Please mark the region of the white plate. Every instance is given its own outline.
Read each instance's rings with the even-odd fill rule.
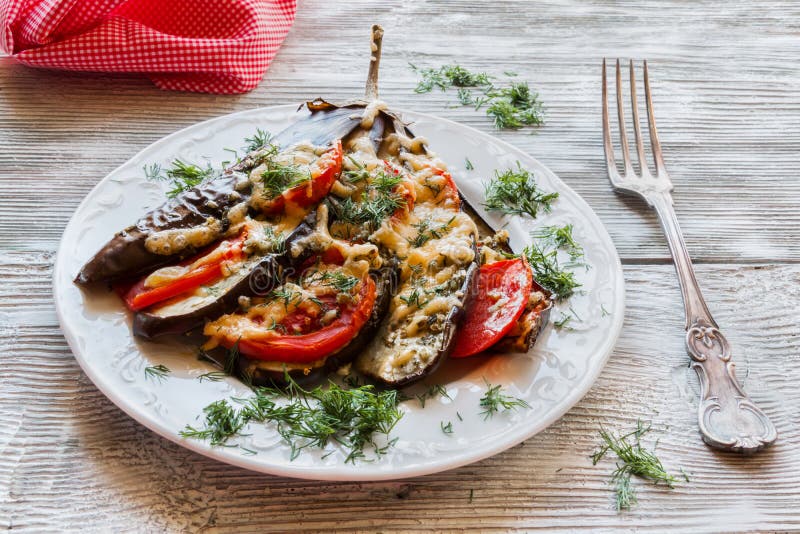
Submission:
[[[254,455],[241,448],[213,447],[204,441],[180,438],[179,431],[189,424],[199,425],[203,407],[218,399],[247,395],[247,388],[232,377],[220,382],[200,382],[196,377],[214,369],[196,359],[194,349],[179,340],[158,344],[132,338],[131,319],[116,296],[102,290],[84,292],[71,282],[81,266],[115,233],[164,201],[164,185],[146,181],[141,167],[154,162],[168,165],[175,157],[194,162],[207,157],[214,165],[232,158],[224,147],[237,147],[259,127],[276,133],[298,118],[295,105],[249,110],[211,120],[187,128],[152,144],[102,180],[81,203],[64,232],[54,270],[54,296],[62,330],[81,367],[100,390],[131,417],[161,435],[203,455],[249,469],[277,475],[324,480],[381,480],[417,476],[449,469],[492,456],[536,434],[558,419],[588,391],[610,354],[621,330],[624,313],[624,289],[621,265],[609,235],[587,204],[542,164],[508,144],[466,126],[424,114],[403,112],[416,134],[427,137],[430,147],[447,162],[461,190],[480,211],[484,181],[496,170],[516,165],[517,160],[534,172],[541,187],[561,193],[552,212],[533,220],[517,217],[506,220],[481,212],[489,221],[510,231],[514,250],[520,250],[532,229],[540,225],[573,223],[577,240],[584,246],[590,269],[578,275],[586,292],[553,309],[550,322],[529,354],[444,362],[441,371],[426,380],[426,384],[444,384],[451,399],[440,397],[428,400],[424,409],[415,398],[400,404],[404,415],[391,436],[400,438],[388,454],[375,461],[344,464],[345,453],[332,443],[324,450],[306,449],[292,462],[289,448],[270,426],[250,425],[250,435],[234,441],[258,453]],[[529,402],[531,409],[500,413],[484,421],[478,402],[486,390],[484,379]],[[574,330],[555,330],[551,324],[571,305],[581,320],[570,323]],[[164,363],[172,372],[162,382],[145,378],[144,367]],[[453,434],[444,434],[440,425],[452,422]],[[475,170],[465,170],[465,156],[472,162]],[[419,385],[412,394],[427,388]]]

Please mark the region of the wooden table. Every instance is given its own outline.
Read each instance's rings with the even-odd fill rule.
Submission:
[[[0,57],[0,404],[0,527],[34,530],[348,530],[565,529],[722,531],[740,529],[800,529],[800,174],[800,9],[795,3],[641,2],[432,2],[352,0],[344,3],[304,0],[289,38],[259,88],[243,96],[221,96],[162,92],[141,78],[34,71]],[[148,144],[184,126],[229,112],[316,97],[344,98],[361,93],[365,70],[365,37],[373,21],[386,27],[381,94],[395,106],[437,114],[495,134],[539,158],[588,201],[608,228],[622,258],[627,286],[627,311],[624,332],[604,372],[587,396],[550,429],[494,458],[445,473],[390,483],[319,483],[271,477],[234,468],[196,455],[141,427],[100,394],[80,370],[59,330],[51,296],[51,269],[61,233],[75,207],[97,181]],[[603,164],[600,119],[600,64],[602,57],[649,58],[657,113],[666,160],[674,180],[676,208],[708,302],[733,345],[741,382],[777,425],[780,435],[775,446],[751,458],[715,452],[701,443],[695,418],[698,384],[683,347],[683,315],[675,273],[654,214],[640,202],[617,197],[609,186]],[[410,61],[427,67],[452,62],[498,74],[511,69],[538,88],[547,107],[547,124],[539,129],[495,132],[482,112],[453,106],[454,93],[414,94]],[[614,511],[610,458],[593,467],[588,455],[599,445],[598,426],[620,431],[632,429],[639,418],[652,421],[659,453],[669,471],[686,470],[690,480],[671,490],[637,482],[639,505],[627,513]]]

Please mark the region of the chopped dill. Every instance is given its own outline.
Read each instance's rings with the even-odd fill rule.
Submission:
[[[452,400],[447,391],[446,387],[439,384],[431,385],[426,391],[415,396],[418,400],[422,408],[424,408],[427,400],[439,396]]]
[[[298,303],[302,300],[302,296],[300,293],[284,287],[282,287],[272,291],[268,296],[269,299],[274,300],[278,300],[283,302],[284,308],[288,309],[291,303]]]
[[[601,302],[601,317],[605,317],[611,315],[609,311],[605,308],[603,304]]]
[[[573,224],[567,224],[563,226],[546,226],[539,229],[532,234],[535,238],[544,240],[557,248],[564,250],[569,254],[571,260],[575,262],[581,260],[584,256],[584,252],[582,246],[575,241],[573,235]]]
[[[547,212],[550,211],[552,202],[558,198],[558,192],[546,193],[539,188],[532,173],[524,168],[517,161],[517,169],[508,169],[503,172],[495,171],[495,175],[485,187],[485,199],[484,206],[490,211],[499,211],[505,214],[519,215],[527,214],[536,219],[540,210]]]
[[[267,225],[264,229],[264,240],[269,251],[275,254],[283,254],[286,249],[286,237],[281,233],[276,234],[273,228]]]
[[[558,249],[546,244],[539,244],[534,241],[524,249],[523,253],[532,269],[536,282],[553,292],[557,299],[563,299],[571,296],[581,284],[576,280],[574,272],[567,270],[560,265],[557,257]]]
[[[151,181],[167,181],[172,188],[166,194],[168,198],[173,198],[183,192],[195,187],[210,178],[214,176],[215,172],[210,163],[206,163],[206,167],[202,168],[197,165],[185,162],[179,159],[175,159],[172,163],[172,166],[164,171],[159,164],[145,165],[144,170],[146,178]]]
[[[458,87],[457,95],[459,103],[463,106],[473,106],[477,110],[487,104],[486,113],[493,121],[497,129],[517,129],[530,125],[539,125],[543,123],[543,107],[538,94],[531,90],[527,82],[512,82],[507,86],[496,86],[493,82],[493,77],[483,72],[473,73],[463,67],[455,64],[434,68],[421,68],[409,63],[410,68],[421,77],[415,89],[416,93],[427,93],[436,88],[445,91],[453,87]],[[517,77],[516,73],[509,71],[503,73],[508,77]],[[477,97],[473,93],[473,89],[481,93]]]
[[[375,195],[372,199],[365,191],[358,202],[349,197],[340,201],[330,202],[331,210],[337,221],[358,226],[364,226],[370,232],[376,230],[386,218],[405,205],[405,199],[393,193]]]
[[[412,225],[417,231],[417,235],[413,238],[408,240],[410,245],[413,247],[420,247],[432,239],[438,239],[442,237],[444,231],[448,228],[455,218],[455,215],[446,223],[435,227],[427,220],[423,220],[418,223]]]
[[[240,358],[239,345],[238,339],[237,341],[227,352],[225,359],[223,370],[226,375],[233,375],[235,372]]]
[[[415,89],[416,93],[426,93],[431,91],[436,87],[443,91],[451,87],[480,87],[491,86],[491,77],[485,73],[473,73],[463,67],[456,64],[442,66],[437,69],[433,68],[421,68],[409,63],[411,69],[420,75],[421,80]]]
[[[543,123],[543,114],[542,105],[538,98],[538,94],[531,91],[527,82],[513,83],[510,87],[501,89],[492,94],[492,99],[486,111],[487,115],[493,118],[495,126],[499,129],[518,129],[528,125],[539,125]]]
[[[198,380],[201,382],[205,381],[214,382],[218,382],[222,380],[228,376],[226,373],[218,371],[211,372],[205,373],[198,376]]]
[[[359,280],[357,277],[345,274],[340,271],[315,271],[305,279],[307,283],[319,283],[332,288],[341,293],[349,293],[358,284]]]
[[[531,407],[527,402],[522,399],[505,395],[502,391],[501,385],[492,385],[484,379],[488,390],[480,400],[480,406],[484,409],[481,413],[486,420],[502,409],[504,411],[515,410],[519,408],[526,408],[530,409]]]
[[[171,370],[162,364],[157,365],[145,367],[144,372],[146,378],[151,378],[160,381],[164,380]]]
[[[303,184],[311,180],[311,176],[310,172],[301,170],[297,165],[284,165],[270,160],[267,164],[267,169],[261,173],[261,177],[263,186],[263,193],[267,199],[274,199],[286,190]]]
[[[397,297],[408,306],[413,306],[420,309],[424,307],[430,300],[421,300],[420,298],[421,296],[419,291],[416,287],[412,292],[407,295],[401,295]]]
[[[470,158],[465,158],[465,166],[466,170],[474,170],[474,167],[472,163],[469,159]]]
[[[611,479],[616,487],[616,510],[629,510],[637,501],[634,488],[631,484],[631,479],[633,475],[652,480],[656,483],[663,482],[670,488],[674,487],[675,477],[667,473],[660,460],[654,453],[642,447],[640,438],[650,430],[650,426],[645,427],[641,420],[637,420],[637,429],[629,433],[622,435],[611,434],[601,427],[599,432],[604,444],[590,456],[594,466],[610,451],[614,452],[622,463],[616,463],[616,469],[612,472]]]
[[[257,128],[255,133],[250,137],[246,137],[244,140],[246,144],[243,148],[246,152],[253,152],[269,145],[270,145],[273,137],[269,132]]]
[[[241,435],[241,430],[250,422],[275,423],[277,432],[290,445],[292,461],[307,447],[324,448],[331,440],[342,445],[349,451],[344,463],[354,463],[358,460],[367,458],[364,449],[371,446],[376,456],[384,455],[396,442],[396,438],[381,445],[376,441],[375,434],[388,436],[403,414],[397,407],[398,401],[397,392],[393,390],[378,392],[370,385],[345,390],[331,381],[326,389],[319,386],[312,390],[304,390],[289,375],[285,375],[288,386],[284,389],[262,387],[254,389],[255,396],[247,399],[231,399],[240,404],[240,408],[233,407],[225,400],[214,402],[204,409],[205,416],[204,427],[199,429],[188,426],[181,432],[182,436],[210,440],[212,445],[225,445],[228,439]],[[288,402],[280,403],[275,401],[285,396]]]
[[[463,418],[459,412],[457,410],[456,414],[458,419],[463,422]]]
[[[554,321],[554,327],[560,330],[563,329],[572,330],[572,328],[568,326],[574,317],[570,314],[565,314],[563,312],[559,320]]]
[[[228,439],[239,434],[241,430],[247,422],[241,411],[234,408],[225,400],[219,400],[210,404],[203,409],[205,416],[205,425],[201,430],[188,425],[179,433],[181,437],[209,440],[212,446],[225,445]]]
[[[453,433],[452,422],[448,421],[445,425],[445,421],[441,421],[440,423],[440,427],[443,433],[447,435],[449,435]]]

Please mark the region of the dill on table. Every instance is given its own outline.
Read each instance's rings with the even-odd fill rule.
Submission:
[[[552,202],[559,197],[557,192],[546,193],[539,188],[532,173],[523,167],[517,161],[517,169],[508,169],[503,172],[495,170],[495,176],[485,185],[485,200],[484,205],[488,211],[498,211],[505,214],[518,215],[528,214],[535,219],[540,210],[546,212],[550,211]]]
[[[292,461],[307,447],[323,448],[331,441],[341,444],[348,452],[345,463],[353,463],[357,460],[366,458],[365,448],[371,447],[375,455],[379,456],[386,453],[396,440],[390,440],[383,444],[376,442],[375,434],[388,436],[402,416],[402,412],[398,409],[397,391],[391,390],[376,392],[371,384],[347,390],[330,381],[326,389],[320,386],[310,390],[302,389],[287,373],[284,377],[288,384],[286,388],[264,387],[254,388],[255,395],[246,399],[230,399],[240,405],[236,408],[226,400],[215,401],[204,409],[205,418],[203,427],[197,428],[189,425],[181,432],[181,436],[209,440],[212,445],[227,445],[228,440],[239,435],[247,424],[254,422],[275,424],[277,432],[290,445]]]
[[[538,94],[532,90],[527,82],[513,82],[507,86],[497,86],[494,81],[496,78],[483,72],[474,73],[457,64],[445,65],[438,68],[421,68],[409,63],[410,68],[421,77],[415,89],[416,93],[427,93],[436,88],[445,91],[453,87],[458,87],[457,95],[459,103],[464,106],[473,106],[477,111],[486,105],[486,115],[492,119],[497,129],[517,129],[530,125],[539,125],[543,123],[543,107]],[[517,77],[516,72],[504,71],[506,77]],[[474,89],[478,94],[473,94]]]
[[[637,503],[635,491],[631,481],[633,475],[654,481],[655,483],[664,482],[669,488],[673,488],[676,478],[668,473],[655,453],[644,448],[640,443],[641,437],[650,430],[650,426],[645,427],[641,420],[637,420],[637,429],[624,435],[614,435],[601,427],[599,432],[604,444],[590,456],[594,466],[611,450],[620,460],[611,476],[611,481],[615,484],[616,506],[617,510],[627,510]]]
[[[170,168],[163,170],[160,164],[155,164],[144,166],[145,175],[148,180],[155,181],[165,181],[169,182],[172,188],[166,193],[169,198],[173,198],[181,193],[199,185],[216,174],[210,163],[208,162],[205,167],[201,167],[195,164],[187,163],[179,159],[175,159],[172,163]]]
[[[481,413],[486,420],[502,410],[505,411],[515,410],[521,408],[525,408],[530,409],[531,407],[527,402],[522,399],[504,394],[501,385],[492,385],[484,379],[488,390],[480,400],[480,406],[484,409]]]

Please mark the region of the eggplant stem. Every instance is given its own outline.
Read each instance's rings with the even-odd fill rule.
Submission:
[[[368,101],[377,100],[379,95],[378,86],[378,77],[382,45],[382,40],[384,32],[380,25],[373,25],[371,31],[371,55],[368,76],[366,82],[366,87],[365,96]]]

